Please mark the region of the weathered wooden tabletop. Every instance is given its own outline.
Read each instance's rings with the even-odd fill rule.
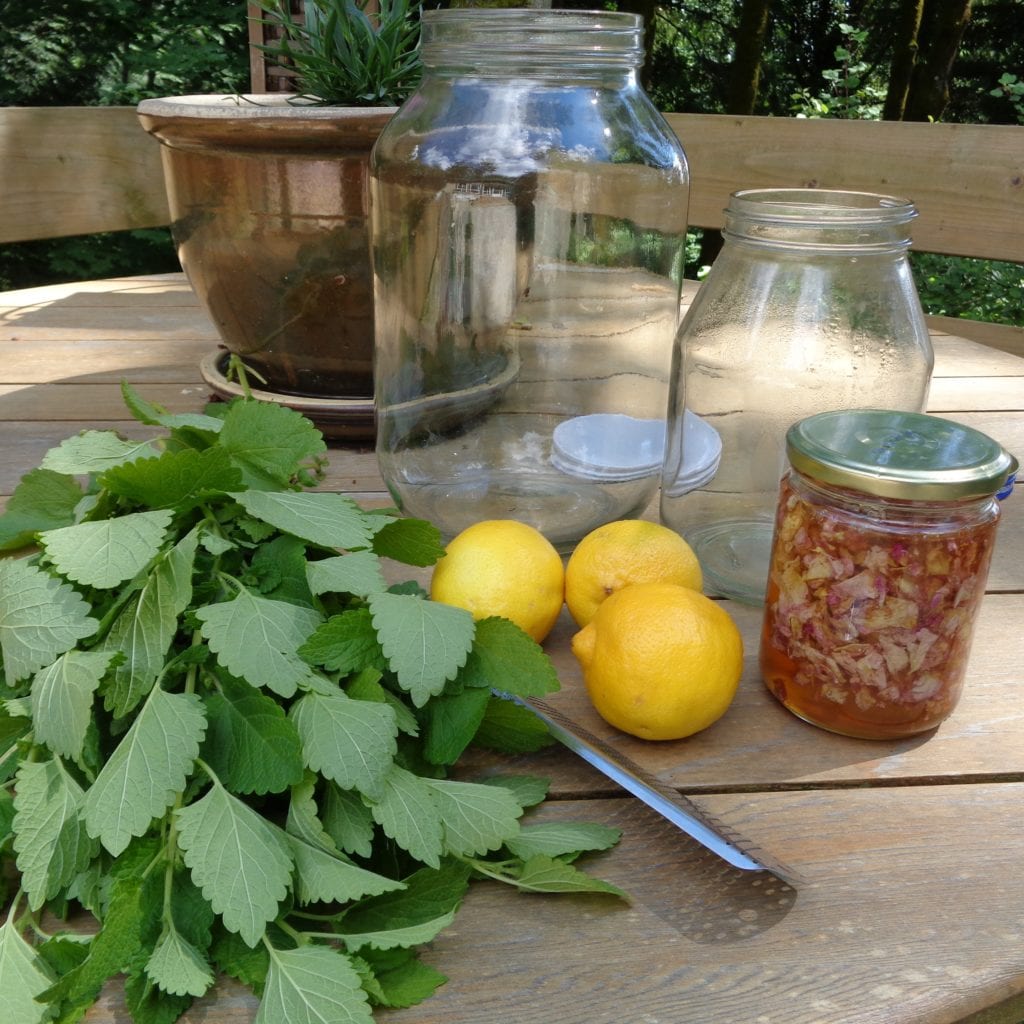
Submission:
[[[962,702],[934,733],[898,743],[846,740],[801,723],[772,700],[759,681],[755,658],[759,613],[730,605],[747,641],[746,669],[735,704],[716,726],[686,741],[648,745],[613,732],[590,711],[568,643],[573,624],[564,616],[546,645],[563,679],[558,706],[797,870],[802,878],[793,888],[728,868],[559,747],[515,760],[514,767],[553,779],[546,816],[612,823],[626,828],[620,846],[585,863],[591,871],[631,892],[632,904],[599,897],[528,897],[485,883],[475,884],[455,923],[423,955],[451,979],[431,1000],[407,1011],[380,1013],[380,1020],[432,1024],[940,1024],[954,1021],[1017,1024],[1024,1016],[1024,496],[1007,500]],[[197,365],[218,343],[215,331],[180,275],[75,284],[0,294],[0,503],[52,445],[83,428],[116,428],[133,437],[147,432],[126,413],[118,389],[122,377],[172,411],[198,410],[209,398]],[[930,409],[984,430],[1019,455],[1024,454],[1024,358],[938,333]],[[326,484],[370,505],[388,503],[372,449],[334,446]],[[241,1024],[252,1020],[257,1003],[242,987],[224,980],[184,1016],[186,1024]],[[88,1024],[128,1021],[117,984],[86,1017]],[[468,774],[490,768],[495,761],[478,754],[462,768]]]

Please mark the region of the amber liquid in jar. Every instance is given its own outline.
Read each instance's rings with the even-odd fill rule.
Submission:
[[[950,714],[959,699],[978,609],[983,596],[994,543],[999,508],[994,498],[947,502],[912,502],[883,499],[817,483],[792,470],[782,479],[769,574],[760,654],[761,672],[769,690],[795,715],[830,731],[859,738],[894,739],[932,729]]]

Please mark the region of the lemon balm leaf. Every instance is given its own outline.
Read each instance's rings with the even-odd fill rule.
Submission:
[[[381,795],[397,749],[397,725],[394,712],[385,704],[354,700],[338,690],[334,693],[308,693],[292,706],[289,715],[301,738],[306,766],[345,789],[355,789],[373,799]]]
[[[394,559],[405,564],[423,567],[433,565],[444,555],[444,547],[439,529],[427,521],[410,518],[390,520],[375,532],[373,539],[373,551],[380,556]]]
[[[313,665],[321,665],[329,670],[345,675],[364,668],[386,669],[388,665],[368,608],[354,608],[333,616],[320,626],[299,649],[300,656]]]
[[[384,593],[371,596],[369,602],[373,623],[385,655],[402,688],[408,691],[415,707],[423,707],[430,699],[443,691],[446,682],[453,679],[465,662],[473,642],[475,627],[472,615],[468,611],[405,594]]]
[[[356,951],[366,947],[381,951],[420,945],[430,942],[454,921],[455,910],[428,921],[380,931],[356,933],[342,931],[338,932],[338,938],[349,950]]]
[[[88,615],[89,605],[71,586],[45,573],[21,559],[0,561],[0,645],[2,649],[4,674],[9,686],[29,676],[75,646],[78,641],[92,635],[98,627],[98,621]]]
[[[201,451],[190,449],[163,452],[159,457],[142,459],[108,470],[101,478],[102,486],[114,493],[131,501],[154,508],[190,507],[211,496],[238,490],[242,485],[242,474],[224,450],[218,447],[211,447]]]
[[[22,885],[28,895],[30,908],[37,911],[48,899],[53,897],[79,873],[85,869],[97,850],[97,844],[88,836],[80,816],[83,797],[82,789],[58,760],[23,762],[17,774],[14,826],[18,868],[22,876]]]
[[[225,790],[215,779],[208,792],[201,798],[176,812],[179,832],[178,841],[194,882],[230,931],[237,932],[248,946],[254,947],[265,932],[267,924],[276,917],[279,905],[288,893],[293,867],[293,862],[282,834],[258,812]]]
[[[335,492],[274,492],[253,490],[236,493],[232,496],[250,515],[279,529],[314,544],[335,548],[366,548],[370,543],[371,537],[364,513],[352,499]]]
[[[144,967],[149,978],[164,991],[174,995],[202,996],[213,985],[214,978],[206,958],[172,926],[159,939]]]
[[[285,698],[293,696],[298,686],[309,677],[311,670],[297,655],[296,650],[322,621],[320,614],[313,609],[286,602],[267,599],[243,589],[234,599],[199,608],[196,614],[201,623],[202,634],[222,665],[233,674],[258,687],[265,687]]]
[[[490,691],[480,688],[468,688],[454,694],[443,694],[430,702],[425,710],[427,725],[424,749],[424,754],[430,763],[439,765],[454,764],[472,740],[484,717],[490,698]]]
[[[180,616],[190,604],[192,596],[192,575],[198,544],[199,531],[194,529],[163,555],[147,578],[141,591],[130,599],[115,620],[100,646],[104,650],[122,654],[103,686],[106,707],[119,717],[126,715],[148,694],[165,664],[168,651],[177,632]]]
[[[448,852],[464,855],[480,855],[499,849],[504,843],[518,834],[522,808],[511,791],[498,786],[447,780],[428,780],[427,784],[433,801],[443,822],[444,844]]]
[[[5,1016],[22,1024],[40,1024],[52,1016],[49,1007],[36,999],[51,985],[53,979],[45,960],[17,931],[12,916],[8,918],[0,928],[0,991],[4,994]]]
[[[320,848],[296,836],[287,835],[287,841],[296,866],[298,900],[304,905],[316,902],[345,902],[404,888],[402,883],[353,864],[337,854]]]
[[[418,860],[435,869],[440,867],[444,833],[441,816],[432,798],[431,788],[426,780],[395,764],[386,778],[382,797],[371,806],[371,813],[386,835]]]
[[[88,430],[65,440],[45,455],[41,463],[41,468],[65,475],[76,476],[102,472],[110,468],[142,458],[154,457],[160,453],[147,441],[131,441],[123,439],[113,432]]]
[[[39,531],[73,524],[76,507],[83,497],[83,491],[72,477],[42,469],[35,469],[23,476],[10,497],[0,518],[0,550],[12,550],[30,543]]]
[[[523,826],[518,835],[506,841],[506,845],[510,852],[525,861],[535,856],[558,857],[588,851],[597,851],[609,849],[621,839],[621,830],[595,823],[569,822],[545,822],[537,824]]]
[[[560,685],[554,666],[541,647],[530,636],[509,620],[501,617],[489,617],[478,621],[472,649],[461,678],[466,685],[492,688],[522,696],[541,696],[557,691]]]
[[[106,849],[115,856],[123,852],[133,837],[143,835],[154,818],[160,816],[184,789],[205,732],[206,722],[202,701],[195,694],[171,694],[157,688],[152,692],[128,731],[105,764],[86,795],[84,805],[85,822],[90,835],[100,839]]]
[[[246,486],[272,490],[287,486],[306,460],[316,457],[327,449],[322,436],[310,421],[295,411],[274,403],[255,400],[243,400],[230,403],[217,441],[242,471]]]
[[[271,949],[269,967],[262,999],[253,1024],[316,1024],[329,1021],[333,1024],[374,1024],[368,997],[362,988],[361,977],[345,954],[319,945],[307,945],[291,950]]]
[[[241,681],[224,680],[219,691],[207,697],[206,704],[209,722],[204,757],[228,789],[236,793],[256,793],[281,792],[302,779],[304,770],[301,743],[295,727],[287,718],[279,703]]]
[[[351,594],[362,597],[381,592],[387,589],[378,555],[370,551],[354,551],[344,555],[327,558],[308,564],[307,575],[310,588],[314,594],[334,593]]]
[[[595,878],[560,860],[542,855],[536,855],[526,861],[515,883],[520,888],[532,892],[555,893],[595,893],[612,895],[628,900],[625,892],[612,884]]]
[[[112,652],[84,651],[73,650],[66,653],[34,677],[31,689],[32,716],[37,740],[45,744],[56,754],[74,759],[81,755],[92,713],[93,696],[113,656]]]
[[[60,572],[71,580],[89,586],[108,589],[133,578],[145,569],[158,554],[172,517],[170,509],[132,513],[116,518],[82,523],[41,533],[39,541]]]

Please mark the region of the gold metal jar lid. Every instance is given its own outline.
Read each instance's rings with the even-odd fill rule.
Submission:
[[[1018,460],[987,434],[949,420],[925,414],[875,409],[856,409],[824,412],[796,422],[787,432],[786,443],[789,462],[797,471],[823,483],[851,489],[873,496],[903,500],[948,501],[1007,494],[1018,468]]]

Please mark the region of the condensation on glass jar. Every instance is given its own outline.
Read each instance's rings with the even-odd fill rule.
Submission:
[[[860,738],[896,739],[933,729],[953,711],[961,692],[978,611],[983,597],[999,519],[999,496],[1005,496],[1018,466],[1014,457],[983,433],[938,417],[887,410],[854,410],[816,415],[796,424],[786,433],[790,469],[781,480],[772,546],[760,650],[761,673],[769,691],[796,716],[832,732]]]
[[[661,520],[685,537],[701,559],[708,591],[756,605],[763,600],[774,505],[784,464],[783,438],[789,425],[816,412],[862,406],[917,411],[925,409],[933,361],[931,343],[906,254],[910,241],[908,224],[916,215],[914,204],[904,199],[873,194],[819,189],[767,189],[735,192],[725,213],[724,246],[678,330],[673,363],[667,447],[661,494]]]
[[[516,518],[535,526],[557,545],[567,546],[600,523],[637,514],[656,496],[662,460],[672,342],[678,324],[688,201],[688,172],[680,143],[639,85],[637,74],[642,58],[642,20],[636,15],[599,11],[468,9],[423,12],[423,83],[383,131],[372,156],[370,185],[376,308],[375,386],[378,459],[385,482],[401,510],[433,521],[449,536],[481,518]]]

